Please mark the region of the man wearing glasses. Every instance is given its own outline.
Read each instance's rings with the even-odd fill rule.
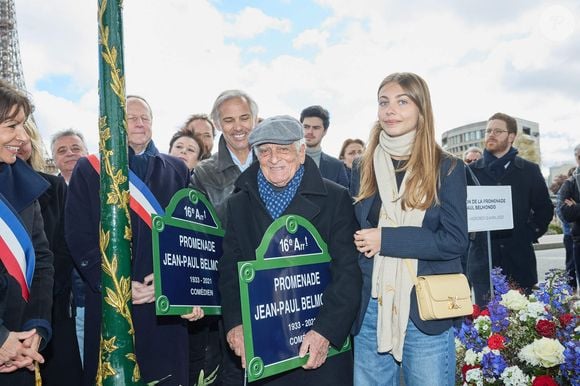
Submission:
[[[529,294],[538,280],[535,252],[532,245],[545,233],[553,216],[553,207],[547,187],[538,165],[517,156],[518,150],[512,146],[517,134],[517,121],[512,117],[503,113],[496,113],[488,119],[485,137],[485,147],[482,158],[468,165],[482,185],[511,185],[513,224],[513,229],[491,232],[492,256],[492,267],[488,267],[486,232],[477,232],[469,249],[467,270],[475,291],[476,303],[483,305],[489,300],[489,268],[501,267],[506,276]]]

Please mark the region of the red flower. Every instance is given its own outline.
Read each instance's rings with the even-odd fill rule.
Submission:
[[[549,375],[543,375],[536,377],[532,383],[532,386],[558,386],[558,385],[553,378]]]
[[[489,316],[490,314],[489,315],[489,310],[487,309],[485,309],[480,312],[480,316]]]
[[[470,365],[464,364],[462,367],[461,371],[462,371],[463,380],[466,381],[466,374],[469,370],[479,368],[481,367],[477,365]]]
[[[500,350],[504,348],[505,338],[502,336],[498,334],[492,334],[488,339],[487,343],[488,347],[492,350]]]
[[[546,320],[539,320],[536,325],[535,328],[538,334],[544,337],[548,338],[552,338],[555,336],[556,330],[556,326],[554,322]]]
[[[565,314],[563,314],[559,317],[559,321],[562,327],[566,327],[572,320],[573,319],[573,315],[569,313]]]
[[[479,306],[477,304],[473,304],[473,306],[472,319],[476,319],[480,314],[481,311]]]

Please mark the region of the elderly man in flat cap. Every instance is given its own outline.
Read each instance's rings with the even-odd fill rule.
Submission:
[[[358,310],[361,285],[361,275],[357,262],[357,254],[352,239],[357,227],[351,199],[347,190],[338,184],[322,178],[315,162],[305,156],[305,145],[302,126],[298,120],[289,116],[276,116],[263,121],[250,133],[249,142],[254,150],[259,162],[253,164],[237,179],[234,192],[226,202],[227,223],[223,247],[224,253],[219,265],[223,315],[228,344],[245,365],[243,333],[237,266],[238,261],[254,260],[256,250],[267,228],[279,217],[289,214],[302,216],[313,224],[327,244],[331,260],[331,280],[323,295],[323,304],[312,328],[304,337],[300,350],[300,355],[310,354],[307,363],[302,367],[254,383],[260,385],[352,385],[352,352],[342,353],[327,359],[329,345],[340,348],[345,341]]]

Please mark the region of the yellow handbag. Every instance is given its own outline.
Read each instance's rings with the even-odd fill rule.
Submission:
[[[471,291],[466,276],[460,273],[450,274],[416,276],[415,272],[409,261],[405,259],[408,268],[415,285],[419,314],[421,319],[425,321],[460,317],[472,314],[473,310],[473,305],[471,299]]]

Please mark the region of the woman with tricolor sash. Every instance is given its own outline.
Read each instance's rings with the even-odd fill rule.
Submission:
[[[29,139],[23,125],[33,109],[26,96],[0,80],[0,385],[33,385],[36,362],[44,363],[44,359],[39,352],[51,337],[50,317],[52,304],[53,268],[52,257],[44,231],[38,198],[48,187],[48,183],[16,156],[20,146]]]

